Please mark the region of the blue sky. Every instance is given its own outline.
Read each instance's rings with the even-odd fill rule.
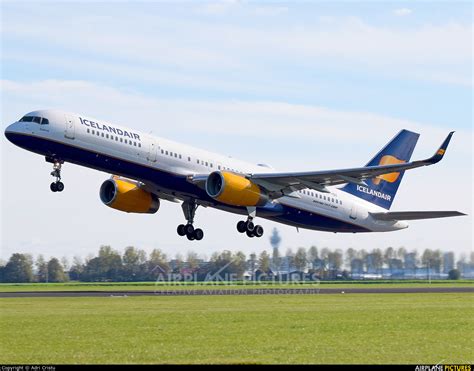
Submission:
[[[24,113],[39,108],[54,108],[72,111],[148,131],[164,137],[256,162],[267,162],[282,170],[314,170],[362,165],[402,127],[422,133],[414,157],[429,156],[451,129],[457,131],[445,163],[407,174],[393,209],[456,209],[472,212],[472,7],[471,3],[351,2],[197,2],[191,3],[137,2],[7,2],[1,2],[2,120],[3,128]],[[183,219],[177,205],[165,205],[156,219],[118,215],[98,203],[97,190],[106,175],[71,166],[65,170],[67,191],[59,199],[48,194],[49,168],[40,158],[13,147],[2,136],[2,259],[14,251],[25,249],[35,254],[86,255],[105,242],[121,249],[130,242],[142,248],[162,247],[172,255],[191,249],[207,253],[225,246],[257,252],[269,247],[267,238],[256,241],[239,240],[234,232],[237,216],[223,216],[217,211],[203,210],[201,226],[208,234],[200,247],[177,238],[174,228]],[[459,252],[472,249],[472,217],[454,220],[413,223],[407,232],[348,238],[316,232],[297,233],[288,227],[281,227],[285,245],[296,246],[363,247],[368,243],[424,248],[431,245],[441,248],[454,242]],[[88,228],[84,220],[106,227],[91,230],[85,238],[69,240],[79,227]],[[44,217],[59,215],[57,234],[48,233],[47,222],[36,222]],[[139,235],[121,235],[120,223],[125,223]],[[161,222],[163,234],[159,238],[150,231]],[[29,233],[22,233],[21,224],[32,225]],[[430,234],[432,228],[445,229],[441,235]],[[445,196],[447,190],[457,190],[457,197]],[[269,232],[275,224],[262,222]],[[11,184],[12,173],[20,184]]]

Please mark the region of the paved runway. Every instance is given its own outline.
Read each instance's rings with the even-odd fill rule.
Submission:
[[[474,293],[474,287],[446,287],[394,288],[344,288],[342,289],[330,288],[307,287],[309,288],[278,288],[224,289],[185,289],[179,288],[175,290],[158,290],[136,291],[35,291],[13,292],[0,292],[0,298],[43,297],[117,297],[140,296],[177,296],[200,295],[278,295],[285,294],[289,295],[300,294],[379,294],[402,293],[410,294],[431,293]]]

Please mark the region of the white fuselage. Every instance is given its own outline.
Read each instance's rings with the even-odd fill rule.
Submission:
[[[221,204],[208,197],[203,189],[188,181],[188,176],[205,175],[220,170],[243,174],[262,173],[271,173],[275,171],[264,165],[256,165],[147,134],[113,124],[79,115],[50,110],[34,111],[28,115],[43,117],[48,119],[49,123],[44,126],[34,122],[15,122],[6,129],[8,139],[19,146],[47,157],[59,157],[65,161],[130,178],[152,185],[154,191],[161,199],[176,200],[183,200],[190,197],[196,198],[202,205],[242,214],[246,213],[246,209]],[[302,228],[336,232],[377,232],[398,230],[408,227],[407,223],[398,221],[382,221],[373,219],[368,212],[382,212],[386,210],[334,187],[329,187],[330,194],[308,189],[294,192],[290,195],[273,200],[268,208],[257,208],[257,216]]]

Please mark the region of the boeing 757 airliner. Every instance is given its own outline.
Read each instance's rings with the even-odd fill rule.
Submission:
[[[80,115],[53,110],[42,110],[29,113],[6,128],[5,135],[10,141],[20,147],[44,156],[53,166],[52,176],[56,179],[49,188],[54,192],[62,192],[65,186],[61,181],[61,166],[68,162],[113,174],[110,179],[105,180],[99,191],[100,198],[106,206],[128,213],[157,213],[161,199],[180,203],[187,223],[178,225],[177,233],[191,240],[201,240],[204,234],[201,228],[193,228],[197,206],[212,207],[248,217],[237,224],[237,231],[251,237],[261,237],[264,232],[262,227],[254,223],[254,218],[259,217],[301,228],[333,232],[379,232],[400,230],[408,227],[407,220],[411,220],[466,215],[456,211],[389,211],[405,171],[411,169],[435,164],[443,158],[453,133],[449,133],[439,149],[428,159],[409,162],[420,134],[403,129],[363,167],[309,172],[277,172],[267,165],[249,163],[146,134],[142,132]]]

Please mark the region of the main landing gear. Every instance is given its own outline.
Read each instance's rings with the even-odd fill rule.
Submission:
[[[237,229],[239,233],[246,233],[248,237],[252,238],[253,237],[262,237],[264,233],[264,228],[260,225],[256,225],[253,223],[253,219],[256,215],[256,209],[254,208],[248,208],[249,215],[246,221],[239,221],[237,224]]]
[[[51,183],[50,188],[52,192],[62,192],[64,189],[64,185],[61,181],[61,168],[62,162],[60,161],[54,160],[53,169],[51,173],[52,176],[56,178],[55,182]]]
[[[199,241],[203,239],[204,235],[203,231],[199,228],[195,229],[193,225],[194,218],[196,210],[199,205],[197,205],[194,199],[189,199],[191,200],[184,201],[182,205],[183,212],[187,221],[187,225],[181,224],[177,227],[177,233],[181,236],[186,236],[190,241],[195,240]]]

